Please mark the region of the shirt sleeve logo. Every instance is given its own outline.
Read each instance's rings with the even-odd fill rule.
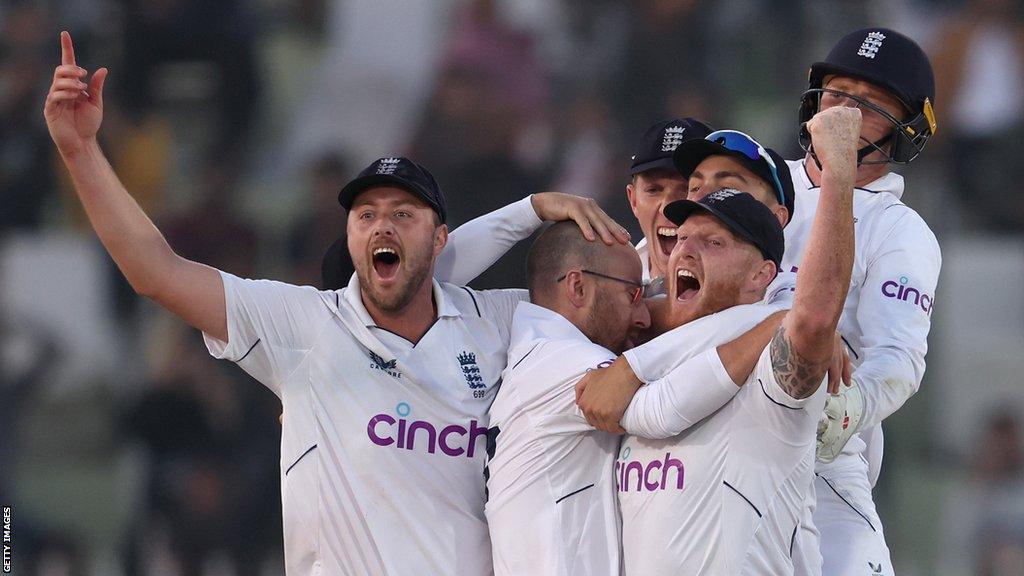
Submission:
[[[900,300],[906,302],[911,302],[922,309],[926,314],[930,315],[934,302],[934,297],[910,285],[908,277],[904,275],[899,277],[898,280],[887,280],[881,286],[882,295],[887,298]]]

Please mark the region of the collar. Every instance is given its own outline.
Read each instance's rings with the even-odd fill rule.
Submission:
[[[361,299],[361,291],[357,274],[354,273],[351,277],[348,285],[343,294],[345,300],[355,313],[361,322],[367,327],[376,327],[376,324],[366,309]],[[431,281],[432,285],[433,299],[437,306],[437,317],[459,317],[461,313],[450,300],[438,281],[432,277]]]
[[[872,193],[886,192],[894,195],[897,199],[901,199],[904,190],[905,182],[902,176],[893,172],[889,172],[881,177],[863,186],[858,186],[854,189],[863,190]],[[801,169],[798,173],[805,186],[806,189],[820,188],[815,186],[809,177],[806,165],[806,157],[800,161]]]
[[[525,301],[519,303],[514,314],[511,332],[511,343],[510,348],[514,348],[523,343],[543,339],[574,340],[591,341],[578,328],[561,315],[549,309]]]

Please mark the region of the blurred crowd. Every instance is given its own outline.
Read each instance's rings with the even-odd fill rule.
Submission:
[[[1,0],[0,25],[0,283],[0,503],[13,507],[18,574],[230,575],[280,573],[281,537],[278,475],[279,401],[234,366],[209,360],[199,336],[134,295],[96,245],[43,124],[41,108],[59,54],[58,31],[71,30],[82,67],[110,67],[101,142],[124,183],[181,255],[236,274],[321,286],[321,256],[345,228],[336,193],[355,172],[378,156],[406,154],[432,170],[448,196],[452,226],[537,191],[556,190],[594,197],[639,238],[623,193],[632,145],[648,125],[664,118],[694,116],[716,127],[740,128],[792,158],[798,157],[797,108],[809,68],[844,32],[880,23],[917,37],[934,60],[939,131],[920,161],[896,169],[910,180],[905,200],[923,214],[940,238],[953,233],[1020,234],[1024,229],[1024,99],[1024,6],[1013,0],[800,1],[596,0],[347,0]],[[941,561],[971,575],[1024,574],[1024,461],[1018,412],[993,415],[980,452],[968,461],[941,538],[970,550]],[[477,287],[523,286],[524,245],[477,280]]]

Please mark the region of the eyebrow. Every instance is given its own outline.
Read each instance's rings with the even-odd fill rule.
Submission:
[[[732,171],[719,171],[714,174],[717,178],[735,177],[745,183],[749,183],[748,182],[747,178],[738,172]]]

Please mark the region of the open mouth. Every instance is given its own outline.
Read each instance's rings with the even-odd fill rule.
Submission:
[[[700,282],[696,277],[693,272],[683,269],[677,270],[676,289],[676,299],[679,301],[685,301],[690,300],[696,297],[700,290]]]
[[[656,234],[657,242],[662,252],[665,256],[669,256],[676,244],[677,238],[677,230],[675,227],[663,226],[656,227]]]
[[[400,264],[400,257],[395,249],[388,247],[378,247],[373,250],[372,261],[374,269],[378,276],[384,279],[392,279],[396,274]]]

